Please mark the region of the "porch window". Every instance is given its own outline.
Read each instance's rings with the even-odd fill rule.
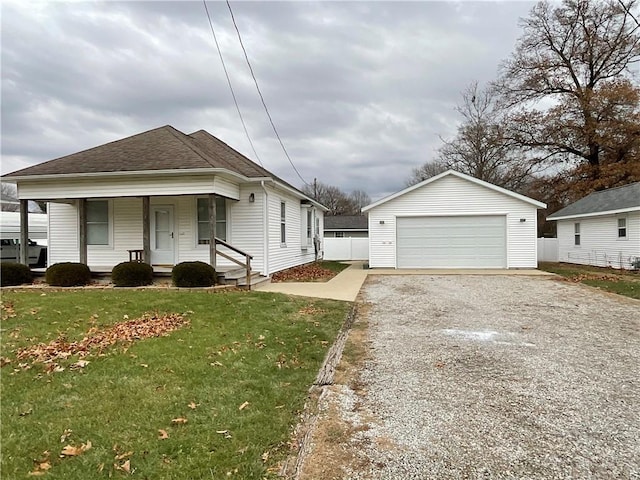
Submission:
[[[580,223],[574,223],[574,245],[576,246],[580,246],[581,242],[580,235]]]
[[[627,221],[626,217],[622,217],[617,219],[618,229],[618,238],[621,239],[626,239],[627,237]]]
[[[209,215],[208,204],[208,198],[197,198],[197,216],[198,244],[201,245],[208,245],[210,242]],[[227,222],[226,207],[226,202],[224,197],[216,197],[216,237],[225,241],[226,241]]]
[[[87,208],[86,217],[87,215],[87,245],[109,245],[109,204],[108,200],[88,200],[86,204]]]
[[[281,202],[280,205],[280,225],[281,243],[283,246],[286,242],[286,206],[285,202]]]
[[[337,238],[344,238],[344,232],[340,231],[338,231],[334,233],[334,237]]]

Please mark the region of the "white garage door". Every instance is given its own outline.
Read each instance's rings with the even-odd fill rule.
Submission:
[[[397,217],[397,268],[506,268],[506,216],[456,216],[454,217]]]

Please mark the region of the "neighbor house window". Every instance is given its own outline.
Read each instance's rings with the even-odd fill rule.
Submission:
[[[106,200],[91,200],[86,202],[87,234],[87,245],[109,245],[109,202]]]
[[[307,245],[311,245],[312,243],[312,230],[313,224],[312,211],[308,209],[307,214],[307,226],[306,224],[307,231],[306,235],[307,241]]]
[[[581,244],[580,241],[580,223],[574,223],[574,245],[578,246]]]
[[[344,236],[344,232],[335,232],[334,234],[335,238],[343,238]]]
[[[208,198],[197,198],[197,216],[198,244],[201,245],[208,245],[210,241]],[[226,202],[224,197],[216,197],[216,237],[222,240],[226,241],[227,222],[226,209]]]
[[[627,237],[627,219],[625,218],[619,218],[617,219],[618,229],[618,238],[621,239],[626,239]]]
[[[285,245],[286,241],[286,206],[285,202],[281,202],[280,207],[280,224],[281,244]]]

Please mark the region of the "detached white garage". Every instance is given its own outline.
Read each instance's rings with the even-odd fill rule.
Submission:
[[[543,203],[455,171],[449,170],[363,208],[369,218],[369,264],[371,268],[535,268],[537,264],[537,209],[547,207]]]

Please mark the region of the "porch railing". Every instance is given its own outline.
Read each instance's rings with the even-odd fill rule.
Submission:
[[[216,247],[215,249],[216,255],[219,255],[228,260],[246,269],[246,277],[247,285],[250,289],[251,265],[251,261],[253,257],[247,253],[229,244],[223,240],[216,237],[215,239]],[[235,258],[223,252],[218,249],[218,245],[221,245],[242,256],[244,256],[245,259],[244,264],[242,261]]]

